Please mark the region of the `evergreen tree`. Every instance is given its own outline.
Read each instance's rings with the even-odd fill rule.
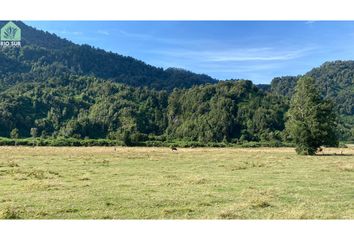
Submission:
[[[286,128],[296,145],[296,151],[298,154],[309,155],[314,155],[320,146],[337,146],[338,144],[336,129],[336,115],[334,114],[332,102],[322,100],[320,94],[315,85],[314,79],[310,77],[301,77],[297,83],[294,94],[291,100],[290,107],[288,114],[288,120],[286,124]]]

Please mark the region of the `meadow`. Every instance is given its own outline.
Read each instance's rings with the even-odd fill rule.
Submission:
[[[292,148],[178,148],[178,152],[172,152],[170,148],[136,147],[37,147],[10,146],[12,147],[0,147],[0,219],[354,219],[354,147],[344,148],[326,148],[323,153],[315,156],[298,156]]]

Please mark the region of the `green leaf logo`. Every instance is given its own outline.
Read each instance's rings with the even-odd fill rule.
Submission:
[[[1,41],[21,41],[21,30],[16,24],[11,21],[6,24],[6,25],[1,28],[1,33],[0,35]]]
[[[13,40],[15,38],[16,34],[16,33],[18,30],[19,29],[10,26],[6,28],[5,28],[3,37],[8,40]]]

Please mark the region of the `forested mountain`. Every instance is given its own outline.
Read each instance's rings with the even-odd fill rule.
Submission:
[[[315,78],[315,83],[322,96],[326,99],[333,101],[336,111],[339,116],[338,120],[342,138],[347,139],[354,139],[354,61],[336,61],[332,62],[327,62],[319,67],[313,69],[304,75]],[[290,98],[293,95],[295,86],[300,76],[288,76],[275,78],[271,81],[271,92]]]
[[[221,142],[278,141],[287,140],[287,134],[284,130],[285,117],[289,106],[289,100],[298,77],[283,77],[274,79],[271,85],[254,85],[251,81],[243,80],[217,81],[206,75],[197,74],[181,69],[174,68],[164,69],[154,67],[135,59],[108,52],[85,45],[77,45],[51,34],[31,28],[20,22],[15,22],[22,30],[22,48],[0,48],[0,136],[9,137],[17,134],[21,137],[36,136],[46,138],[50,137],[108,139],[117,139],[126,142],[139,142],[148,140],[171,141]],[[353,121],[353,88],[354,62],[335,62],[325,64],[306,74],[314,77],[324,97],[332,99],[335,103],[340,114],[341,140],[354,140]],[[5,22],[0,22],[1,27]]]
[[[281,140],[280,132],[284,129],[284,115],[288,107],[288,103],[281,97],[263,93],[250,81],[238,80],[240,81],[227,81],[212,85],[194,87],[188,90],[179,90],[175,91],[170,95],[167,114],[168,122],[167,135],[173,138],[204,142],[217,141],[225,141],[226,142],[238,140],[256,141]]]
[[[159,136],[170,139],[206,142],[216,142],[274,140],[281,140],[281,132],[284,128],[284,115],[288,107],[287,101],[281,97],[264,93],[249,81],[242,80],[221,82],[217,84],[194,87],[190,89],[176,89],[170,95],[165,91],[158,91],[146,88],[135,88],[92,77],[71,76],[64,80],[50,79],[45,83],[21,83],[14,86],[1,93],[0,112],[0,136],[9,136],[12,129],[18,129],[20,136],[29,138],[32,127],[36,129],[38,136],[70,137],[81,138],[99,138],[122,139],[127,134],[135,141],[142,141]]]
[[[0,113],[0,136],[9,136],[10,131],[15,128],[19,130],[20,136],[26,137],[30,136],[30,128],[36,128],[39,136],[58,136],[82,138],[86,137],[93,138],[117,138],[124,131],[135,133],[161,135],[166,127],[165,113],[167,106],[167,93],[163,91],[158,91],[139,88],[134,88],[90,77],[72,77],[64,81],[50,80],[46,83],[21,83],[7,90],[1,94]]]
[[[306,75],[314,78],[320,91],[324,97],[330,99],[334,102],[337,107],[339,113],[347,115],[354,115],[354,61],[336,61],[334,62],[329,62],[325,63],[319,67],[312,70],[306,74]]]
[[[319,67],[313,69],[304,75],[313,77],[320,92],[324,98],[330,99],[334,102],[338,112],[345,115],[354,115],[354,61],[337,61],[333,62],[327,62]],[[285,77],[279,77],[272,80],[271,87],[272,92],[275,93],[286,96],[291,97],[294,91],[295,85],[300,76],[287,76]]]
[[[300,77],[301,76],[285,76],[281,77],[277,77],[272,80],[271,83],[270,87],[272,92],[277,94],[291,98],[294,92],[297,81]]]
[[[173,68],[165,70],[147,64],[136,59],[109,52],[86,45],[78,45],[47,32],[37,30],[20,22],[14,22],[21,28],[22,34],[22,48],[14,49],[3,49],[1,52],[0,61],[9,59],[14,63],[10,66],[19,65],[23,66],[17,72],[22,74],[16,76],[16,81],[7,75],[1,75],[3,88],[18,82],[31,81],[35,78],[38,81],[45,81],[47,77],[40,74],[50,69],[54,71],[59,68],[59,75],[64,71],[70,73],[81,75],[93,76],[119,83],[122,83],[133,86],[146,86],[160,90],[173,90],[173,88],[188,88],[195,85],[218,82],[214,79],[204,74],[197,74],[187,71]],[[0,28],[8,22],[0,22]],[[4,71],[0,68],[0,74]]]

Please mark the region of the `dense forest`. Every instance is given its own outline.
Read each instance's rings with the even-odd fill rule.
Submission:
[[[354,61],[335,61],[333,62],[327,62],[318,67],[313,69],[304,75],[305,76],[314,77],[316,86],[323,98],[330,100],[334,103],[334,106],[338,116],[338,126],[341,139],[354,140]],[[294,89],[298,80],[302,76],[288,76],[284,77],[279,77],[272,80],[271,85],[271,90],[274,94],[278,94],[290,99],[294,92]]]
[[[187,88],[197,85],[208,83],[215,83],[218,81],[204,74],[196,74],[182,69],[174,68],[164,69],[155,67],[133,58],[95,48],[88,45],[78,45],[56,36],[30,27],[21,22],[15,22],[22,30],[22,48],[3,48],[0,57],[0,62],[3,63],[10,61],[5,69],[0,69],[1,83],[2,87],[10,86],[18,82],[31,81],[45,81],[49,76],[58,75],[65,78],[69,74],[73,74],[98,77],[115,82],[137,87],[141,87],[145,86],[159,90],[167,90],[171,91],[175,88]],[[0,28],[7,22],[0,22]]]
[[[22,48],[0,48],[0,137],[23,138],[31,137],[52,138],[103,139],[119,140],[127,144],[149,141],[191,141],[203,143],[214,142],[232,143],[249,142],[285,142],[291,140],[285,130],[286,114],[289,108],[289,101],[299,76],[274,78],[271,85],[254,85],[251,81],[245,80],[218,81],[206,75],[193,73],[182,69],[171,68],[167,69],[156,68],[133,58],[123,56],[86,45],[78,45],[49,33],[34,29],[20,22],[15,22],[22,30]],[[334,102],[338,115],[340,140],[354,141],[354,102],[354,62],[350,61],[327,62],[305,74],[314,78],[323,97]],[[6,22],[0,22],[0,26]]]

